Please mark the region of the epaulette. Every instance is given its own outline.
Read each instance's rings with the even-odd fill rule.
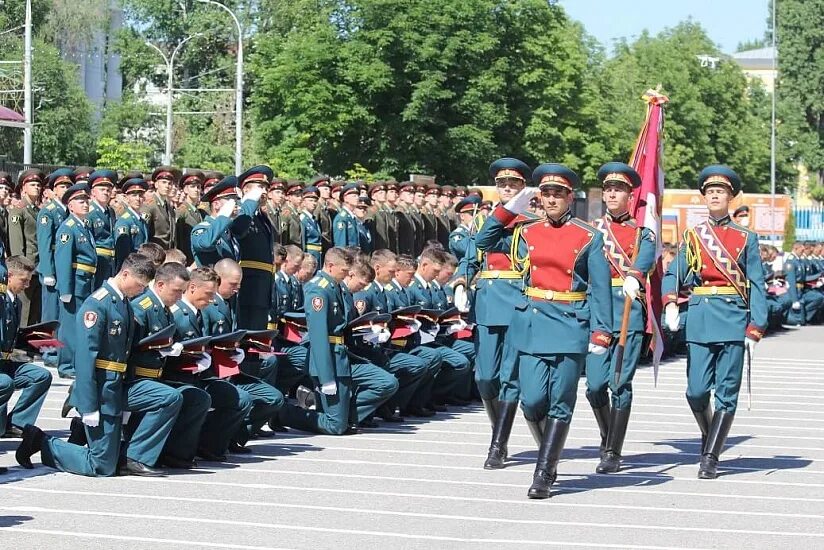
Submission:
[[[390,283],[386,283],[388,284],[384,285],[384,290],[386,291],[390,291],[394,290],[394,286]]]
[[[326,279],[322,279],[317,283],[320,288],[325,288],[329,285],[329,281]]]
[[[46,209],[48,210],[52,210],[56,208],[56,206],[52,203],[50,203],[46,205]]]
[[[174,314],[175,313],[180,309],[178,305],[177,304],[173,304],[175,305],[170,306],[169,311]]]
[[[314,284],[318,282],[320,279],[320,277],[318,276],[314,276],[309,282]],[[278,273],[280,273],[279,271]]]
[[[109,293],[108,289],[101,287],[91,295],[93,298],[99,301],[103,300]]]
[[[373,283],[371,282],[365,286],[362,290],[361,292],[364,292],[369,291]]]
[[[584,221],[574,217],[571,217],[569,222],[585,230],[591,234],[597,230],[593,226]]]
[[[121,216],[122,219],[130,219],[131,217],[131,216],[130,212],[126,211]]]
[[[71,227],[75,225],[75,223],[74,219],[70,219],[66,221],[66,225],[69,227]]]
[[[139,302],[140,307],[145,310],[149,309],[152,305],[152,301],[151,297],[147,296]]]

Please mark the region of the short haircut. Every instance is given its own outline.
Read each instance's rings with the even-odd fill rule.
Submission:
[[[372,254],[371,263],[372,266],[379,265],[384,265],[397,259],[397,255],[389,249],[381,249],[376,251]]]
[[[185,266],[188,261],[186,256],[184,252],[176,248],[166,250],[164,263],[175,262]]]
[[[400,255],[397,259],[397,270],[402,271],[415,271],[417,268],[417,261],[409,255]]]
[[[333,247],[326,252],[324,263],[329,264],[351,266],[353,262],[352,257],[343,248]]]
[[[214,266],[215,271],[221,278],[230,274],[235,273],[242,273],[242,270],[239,264],[234,260],[230,258],[225,258],[218,261]]]
[[[280,244],[276,244],[274,248],[274,254],[275,258],[279,258],[283,259],[287,256],[287,252],[286,247]]]
[[[154,279],[157,282],[169,283],[179,278],[187,282],[190,280],[190,274],[184,265],[176,262],[168,262],[161,265],[156,271]]]
[[[6,265],[8,272],[13,273],[11,272],[20,273],[18,272],[33,273],[36,267],[34,262],[23,256],[15,255],[17,256],[12,256],[6,259]]]
[[[209,267],[198,267],[190,272],[190,282],[199,285],[209,283],[213,283],[220,284],[220,278],[216,271]]]
[[[301,248],[295,245],[289,245],[285,246],[287,259],[293,259],[299,256],[303,257],[304,252]]]
[[[121,266],[120,272],[128,271],[132,275],[143,280],[148,281],[152,280],[155,275],[156,268],[153,260],[149,257],[140,253],[135,252],[128,255]]]
[[[318,261],[312,254],[308,254],[303,257],[302,266],[313,270],[317,268]]]
[[[352,266],[351,271],[354,276],[358,276],[365,277],[368,282],[374,281],[375,272],[371,265],[365,262],[355,261]]]
[[[430,249],[444,250],[443,244],[439,242],[441,241],[433,240],[429,240],[425,243],[423,251],[426,251]]]
[[[455,267],[459,264],[457,257],[453,254],[448,252],[444,252],[444,263],[443,261],[444,266]]]
[[[166,256],[166,252],[159,244],[152,242],[148,242],[143,244],[138,248],[137,253],[141,254],[151,259],[157,267],[164,263]]]
[[[432,247],[424,249],[420,256],[420,261],[427,261],[431,263],[438,264],[442,265],[445,260],[443,250],[437,248]]]

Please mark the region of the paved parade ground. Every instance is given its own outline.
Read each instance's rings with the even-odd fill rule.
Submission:
[[[598,430],[580,384],[578,405],[552,499],[532,502],[526,498],[536,450],[522,417],[517,418],[510,443],[511,465],[503,471],[482,470],[491,428],[480,406],[455,408],[431,421],[414,421],[341,438],[293,432],[273,439],[251,441],[255,454],[232,458],[230,464],[202,463],[199,470],[158,479],[130,477],[90,479],[57,472],[41,466],[29,472],[16,467],[0,479],[0,549],[177,548],[487,548],[514,547],[653,548],[824,548],[824,412],[819,398],[824,389],[824,348],[821,327],[809,327],[770,336],[760,344],[754,364],[753,409],[747,412],[745,388],[717,481],[696,479],[700,438],[684,397],[685,359],[664,363],[656,389],[651,369],[641,369],[636,377],[633,414],[625,447],[625,468],[618,475],[596,475]],[[68,384],[56,377],[39,422],[48,431],[66,434],[69,423],[58,415]],[[12,466],[18,440],[1,440],[0,465]]]

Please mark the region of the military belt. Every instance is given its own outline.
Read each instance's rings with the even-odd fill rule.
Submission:
[[[322,247],[321,245],[313,244],[305,244],[307,251],[311,251],[320,252],[322,251]]]
[[[277,328],[277,324],[272,322],[268,323],[267,324],[267,330],[276,330]]]
[[[161,377],[163,370],[162,368],[157,369],[151,368],[135,366],[134,371],[134,375],[147,378],[151,378],[155,379]]]
[[[341,336],[329,336],[328,339],[330,344],[337,344],[339,345],[344,343],[344,338]]]
[[[390,341],[392,345],[400,347],[405,347],[407,344],[407,339],[392,339]]]
[[[115,253],[113,249],[110,249],[101,247],[97,247],[95,248],[97,255],[102,256],[111,257],[115,257]]]
[[[125,372],[127,368],[127,364],[118,362],[100,359],[95,360],[95,367],[101,369],[121,373]]]
[[[484,270],[479,273],[479,278],[484,279],[521,279],[522,275],[518,271]]]
[[[549,301],[566,302],[581,301],[586,300],[586,291],[556,291],[531,287],[527,287],[525,290],[525,294],[530,297]]]
[[[87,264],[79,263],[72,263],[71,266],[74,269],[85,272],[93,274],[96,272],[96,266]]]
[[[240,267],[243,268],[255,269],[268,272],[273,274],[275,272],[275,268],[273,264],[268,263],[249,260],[241,260],[239,263]]]
[[[735,287],[731,286],[697,286],[692,289],[693,294],[698,295],[737,295],[738,293]]]
[[[618,278],[612,278],[611,281],[611,286],[616,287],[622,287],[624,283],[624,279],[620,277],[616,277]]]

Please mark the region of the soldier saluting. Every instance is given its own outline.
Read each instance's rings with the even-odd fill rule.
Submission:
[[[699,175],[698,187],[709,209],[709,218],[685,233],[676,258],[670,265],[663,282],[666,325],[673,331],[677,330],[679,314],[676,302],[678,290],[682,284],[692,285],[692,295],[689,300],[686,333],[688,346],[687,389],[686,397],[702,435],[701,461],[698,476],[701,480],[717,478],[717,464],[736,411],[742,376],[745,350],[751,354],[763,335],[767,324],[766,289],[756,234],[730,220],[729,203],[741,191],[741,180],[734,171],[722,164],[705,167]],[[714,387],[715,393],[714,415],[709,403],[710,394]]]

